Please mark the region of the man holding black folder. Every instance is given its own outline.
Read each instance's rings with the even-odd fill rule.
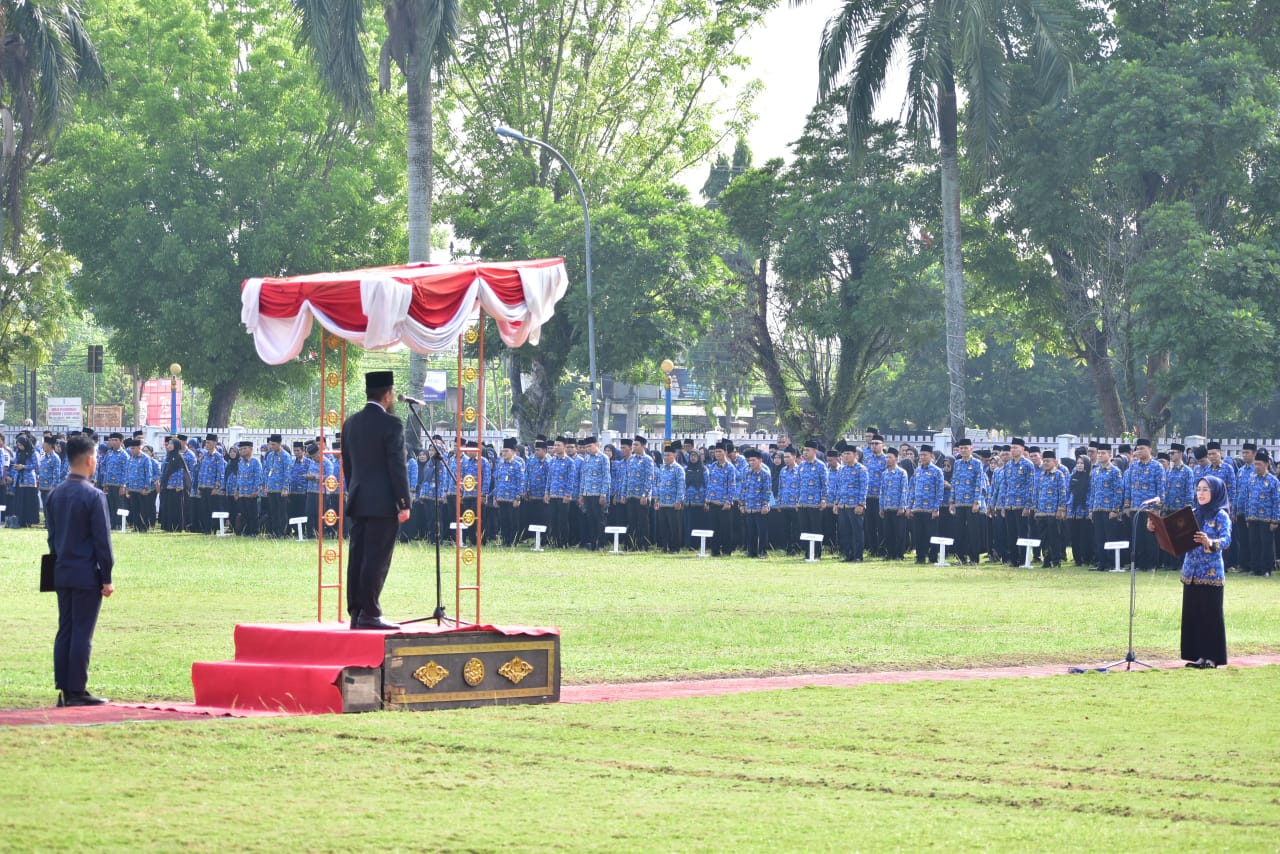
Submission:
[[[93,442],[85,436],[73,436],[67,442],[66,451],[69,467],[67,479],[52,491],[45,508],[49,550],[54,556],[53,585],[58,597],[59,623],[54,652],[55,685],[59,692],[58,706],[86,706],[107,703],[106,699],[92,695],[86,689],[91,646],[102,599],[114,593],[112,581],[113,556],[107,498],[93,483],[97,460]]]

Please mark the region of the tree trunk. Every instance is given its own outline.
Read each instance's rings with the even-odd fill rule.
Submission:
[[[961,241],[960,186],[958,150],[957,97],[953,81],[940,90],[938,102],[942,213],[945,335],[949,386],[949,405],[948,422],[954,442],[966,437],[966,312]]]
[[[211,391],[207,422],[207,427],[214,429],[225,429],[230,425],[232,408],[238,397],[239,389],[239,383],[233,380],[227,380],[214,385]]]
[[[558,393],[547,366],[538,354],[531,358],[529,365],[531,381],[528,387],[524,389],[520,399],[522,413],[521,422],[531,434],[548,433],[555,422],[558,405]]]
[[[1102,330],[1094,330],[1084,335],[1084,357],[1094,383],[1104,424],[1106,435],[1110,437],[1118,437],[1127,430],[1127,426],[1117,381],[1113,371],[1109,351],[1107,336]]]
[[[433,138],[432,109],[433,97],[430,68],[419,64],[429,62],[429,51],[411,39],[407,57],[406,79],[407,83],[407,134],[409,263],[429,262],[431,258],[431,213],[433,189]],[[423,389],[426,367],[426,355],[415,352],[410,355],[409,395],[419,396]],[[420,443],[416,426],[406,416],[405,433],[408,445],[416,451]]]
[[[750,280],[754,305],[751,319],[754,331],[754,344],[758,363],[771,393],[774,397],[778,420],[791,436],[803,436],[803,424],[797,419],[791,395],[781,369],[768,324],[768,255],[759,260],[758,270]]]
[[[1172,397],[1161,390],[1161,377],[1171,369],[1171,351],[1164,350],[1148,356],[1146,378],[1146,402],[1140,414],[1143,424],[1144,436],[1155,439],[1162,434],[1165,426],[1171,418],[1171,413],[1167,407]]]

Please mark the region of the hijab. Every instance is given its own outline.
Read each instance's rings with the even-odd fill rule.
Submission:
[[[1199,527],[1203,528],[1206,522],[1213,519],[1221,509],[1226,509],[1230,514],[1230,505],[1224,482],[1221,478],[1211,475],[1205,475],[1196,482],[1204,481],[1210,488],[1211,499],[1209,503],[1202,505],[1197,500],[1193,504],[1193,512]]]
[[[1091,466],[1087,458],[1082,457],[1083,463],[1083,469],[1073,470],[1070,476],[1069,486],[1074,504],[1077,508],[1085,508],[1090,490],[1091,472]]]

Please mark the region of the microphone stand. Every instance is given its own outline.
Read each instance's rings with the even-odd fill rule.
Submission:
[[[456,624],[456,620],[447,617],[442,597],[441,543],[442,536],[439,494],[441,482],[441,462],[442,454],[439,446],[430,437],[430,432],[423,422],[413,402],[406,400],[406,404],[409,408],[411,415],[421,429],[431,446],[435,476],[432,500],[434,511],[436,535],[435,542],[436,607],[430,616],[401,621],[402,626],[434,619],[439,626],[446,621]],[[457,489],[456,475],[448,466],[444,466]]]
[[[1143,513],[1150,512],[1159,506],[1159,501],[1151,504],[1144,504],[1135,512],[1131,538],[1131,549],[1130,572],[1131,582],[1129,606],[1128,648],[1124,658],[1096,668],[1100,672],[1107,672],[1112,668],[1124,663],[1126,671],[1131,671],[1134,664],[1150,669],[1155,669],[1153,665],[1136,658],[1133,641],[1133,631],[1136,607],[1136,559],[1138,528],[1138,520],[1143,517]]]

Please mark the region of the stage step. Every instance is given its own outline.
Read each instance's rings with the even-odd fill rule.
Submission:
[[[224,661],[220,662],[195,662],[191,670],[196,705],[247,709],[280,710],[301,714],[341,713],[343,709],[343,695],[336,682],[343,668],[330,665],[277,664],[255,662]]]

